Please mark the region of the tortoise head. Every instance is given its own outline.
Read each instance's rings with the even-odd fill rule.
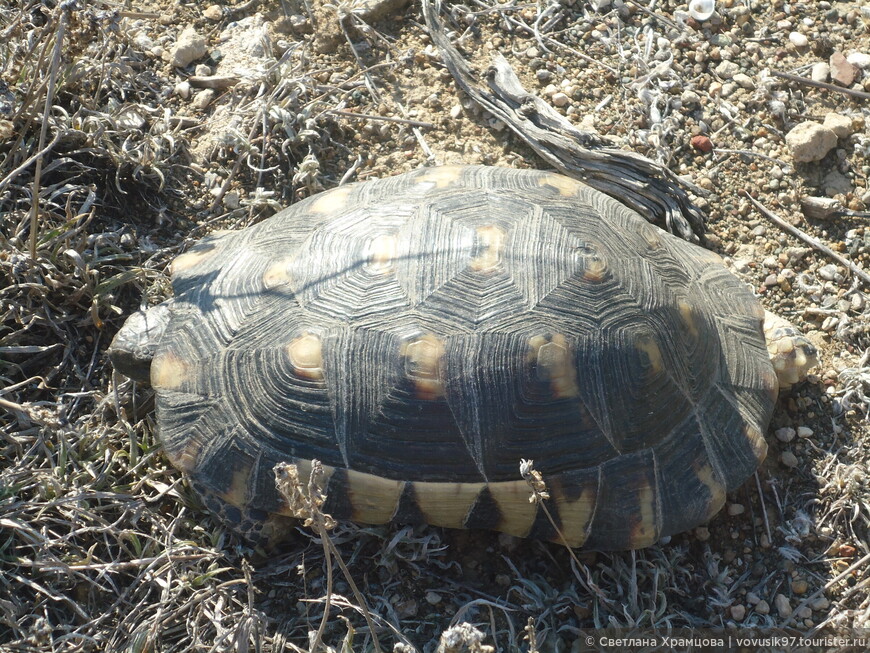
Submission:
[[[156,349],[169,323],[171,299],[145,311],[138,311],[130,316],[115,336],[108,350],[109,356],[116,371],[136,381],[147,383],[150,381],[150,367]]]

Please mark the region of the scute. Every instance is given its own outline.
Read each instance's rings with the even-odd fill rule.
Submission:
[[[552,485],[551,512],[571,542],[606,549],[640,547],[708,516],[714,505],[752,473],[765,451],[753,435],[766,428],[772,409],[771,366],[765,350],[758,304],[743,284],[698,248],[659,231],[618,202],[579,183],[551,173],[482,167],[432,169],[356,184],[296,204],[256,226],[196,245],[175,268],[172,321],[156,354],[158,421],[166,446],[197,486],[240,508],[283,511],[267,470],[276,462],[320,460],[331,470],[328,505],[339,516],[492,528],[558,539],[541,512],[513,502],[521,459],[530,459]],[[359,494],[361,486],[389,496],[389,507]]]

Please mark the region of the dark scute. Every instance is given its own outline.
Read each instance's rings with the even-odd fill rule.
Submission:
[[[330,515],[336,519],[343,520],[348,520],[352,519],[353,513],[353,507],[350,496],[347,470],[342,468],[336,468],[331,475],[326,490],[326,500],[323,506],[323,512]]]
[[[426,523],[426,517],[421,511],[417,500],[415,487],[413,482],[406,482],[401,495],[395,512],[390,523],[397,524],[407,524],[414,525]]]
[[[545,504],[549,512],[549,517],[541,505],[539,506],[530,530],[526,537],[550,541],[559,541],[559,537],[556,528],[561,528],[561,521],[559,516],[557,504],[551,500],[547,500]]]
[[[502,520],[502,515],[497,503],[493,497],[488,487],[484,487],[484,489],[479,493],[464,520],[464,527],[472,529],[496,529]]]

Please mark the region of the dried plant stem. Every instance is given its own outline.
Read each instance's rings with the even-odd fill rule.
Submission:
[[[45,145],[50,114],[55,92],[57,75],[69,14],[69,10],[65,5],[61,5],[59,18],[50,68],[48,88],[47,88],[38,148],[41,152]],[[31,201],[30,238],[30,255],[32,260],[36,261],[37,247],[37,239],[39,208],[39,191],[43,158],[41,154],[36,160]]]

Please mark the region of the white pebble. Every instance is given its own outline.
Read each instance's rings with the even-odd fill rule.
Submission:
[[[792,612],[792,609],[788,598],[784,595],[780,593],[776,595],[774,602],[775,606],[780,617],[784,618],[790,616]]]
[[[805,35],[798,32],[791,32],[789,35],[789,39],[792,44],[797,48],[803,48],[807,47],[809,43],[808,39]]]
[[[802,427],[798,427],[797,432],[798,437],[803,438],[808,438],[812,437],[814,433],[811,428],[804,426],[800,426]]]
[[[729,516],[736,516],[745,513],[745,507],[741,504],[737,503],[733,503],[728,505],[728,509],[727,509]]]
[[[551,99],[554,105],[558,107],[563,107],[567,105],[570,101],[569,96],[562,92],[558,92],[553,95]]]

